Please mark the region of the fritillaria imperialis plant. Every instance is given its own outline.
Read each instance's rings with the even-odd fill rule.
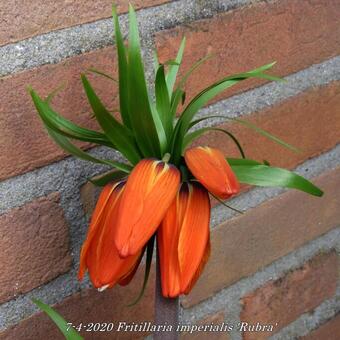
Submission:
[[[252,78],[280,81],[281,79],[266,73],[274,63],[246,72],[226,77],[206,88],[187,103],[185,99],[185,84],[188,77],[207,57],[199,61],[180,79],[176,80],[185,47],[185,38],[181,43],[176,59],[160,65],[156,57],[155,86],[155,101],[149,94],[144,72],[135,13],[130,5],[129,14],[129,30],[128,45],[124,44],[116,12],[113,12],[119,71],[119,109],[121,120],[117,119],[103,104],[84,73],[81,77],[83,86],[94,115],[103,131],[96,131],[81,127],[64,118],[54,111],[50,104],[52,94],[43,100],[32,88],[30,92],[35,106],[49,134],[59,146],[71,154],[85,160],[110,166],[113,170],[91,181],[103,187],[91,219],[86,239],[81,250],[79,276],[81,280],[87,270],[94,286],[101,290],[120,284],[125,286],[132,279],[144,254],[146,258],[144,289],[149,274],[155,238],[158,244],[160,261],[162,292],[165,297],[176,297],[190,292],[208,260],[210,251],[209,227],[210,211],[209,193],[222,202],[239,192],[241,183],[262,186],[277,186],[301,190],[320,197],[323,192],[307,180],[287,170],[270,166],[267,162],[263,163],[245,158],[244,151],[235,136],[228,131],[216,128],[194,128],[199,122],[213,117],[194,118],[198,111],[218,94],[242,81]],[[195,139],[210,130],[222,131],[235,142],[241,154],[240,158],[226,158],[219,150],[205,146],[189,147]],[[73,144],[71,140],[79,140],[111,148],[121,153],[126,162],[96,158]],[[293,147],[246,121],[233,119],[237,123],[242,124],[289,148]],[[91,70],[101,75],[109,77],[101,72]],[[175,114],[181,110],[178,120]]]

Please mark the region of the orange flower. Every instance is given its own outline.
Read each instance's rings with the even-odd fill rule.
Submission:
[[[229,164],[221,152],[217,149],[206,147],[197,147],[187,150],[185,153],[185,161],[191,172],[208,191],[219,198],[226,199],[239,192],[239,183]]]
[[[176,195],[179,186],[180,178],[180,171],[174,166],[158,160],[152,159],[143,159],[138,163],[129,176],[125,189],[122,196],[118,214],[117,226],[115,238],[115,244],[121,257],[124,258],[138,253],[154,233],[161,222],[166,212]]]
[[[160,259],[161,279],[163,296],[172,298],[184,293],[188,294],[201,273],[209,257],[210,251],[209,226],[210,214],[210,203],[207,191],[198,183],[183,183],[177,196],[168,210],[157,233],[157,239]]]
[[[114,238],[116,227],[117,212],[124,188],[125,182],[111,184],[106,185],[101,193],[91,219],[91,221],[86,239],[82,247],[80,261],[80,267],[78,277],[81,281],[85,273],[88,268],[91,281],[96,288],[104,289],[108,287],[111,287],[117,283],[124,285],[128,283],[132,278],[139,264],[141,257],[141,251],[125,259],[120,258],[117,250],[114,245]]]

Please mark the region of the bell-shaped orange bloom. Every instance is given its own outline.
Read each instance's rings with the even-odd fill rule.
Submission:
[[[132,278],[138,266],[141,259],[141,252],[137,253],[133,256],[128,257],[125,259],[121,259],[114,244],[114,239],[116,228],[116,223],[118,210],[124,188],[125,182],[111,183],[105,186],[100,195],[96,206],[92,216],[88,232],[87,237],[82,247],[80,259],[80,267],[78,277],[81,281],[85,273],[86,269],[88,269],[91,281],[96,288],[104,289],[108,287],[111,287],[117,283],[124,285],[128,283]]]
[[[186,151],[184,156],[186,164],[196,179],[211,193],[221,199],[226,199],[239,192],[239,183],[229,164],[221,152],[217,149],[206,147],[196,147]]]
[[[146,243],[155,232],[162,220],[167,210],[174,199],[178,190],[180,179],[180,171],[174,166],[158,160],[152,159],[143,159],[138,163],[129,176],[121,199],[118,216],[115,240],[115,244],[122,258],[136,254],[143,248]]]
[[[177,196],[168,210],[157,233],[157,239],[160,261],[162,292],[164,297],[174,298],[181,294],[188,294],[201,273],[209,257],[210,253],[209,223],[210,219],[210,203],[208,192],[198,183],[193,182],[191,183],[183,183]]]

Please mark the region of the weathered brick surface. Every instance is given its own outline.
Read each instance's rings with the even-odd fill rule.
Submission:
[[[190,334],[189,332],[182,333],[180,337],[181,340],[203,340],[208,338],[212,340],[226,340],[230,339],[229,334],[228,336],[228,331],[224,332],[210,332],[198,331]],[[221,311],[214,314],[208,316],[201,320],[197,321],[197,326],[203,326],[207,325],[208,326],[212,325],[219,326],[223,324],[225,319],[225,316],[223,311]]]
[[[190,78],[186,86],[188,99],[199,90],[226,75],[252,69],[275,60],[277,64],[272,72],[279,75],[285,75],[302,69],[338,54],[340,50],[340,6],[337,0],[325,1],[321,0],[309,1],[283,0],[259,3],[210,18],[161,32],[155,37],[161,61],[167,60],[175,55],[183,35],[187,37],[187,46],[183,63],[183,72],[189,68],[192,63],[208,53],[212,53],[214,57],[198,69]],[[221,97],[225,97],[259,83],[247,81],[222,95]]]
[[[136,297],[140,291],[144,273],[141,267],[137,275],[129,285],[125,287],[118,286],[100,293],[94,289],[89,289],[76,294],[66,299],[61,303],[54,307],[67,321],[72,323],[77,326],[81,323],[84,325],[91,323],[108,323],[113,322],[116,330],[119,322],[137,323],[153,321],[154,281],[154,272],[151,273],[148,287],[142,300],[136,305],[132,307],[127,307]],[[6,330],[0,334],[0,340],[20,340],[47,339],[62,340],[64,338],[50,320],[43,313],[37,313],[31,317]],[[139,339],[146,335],[146,333],[138,332],[90,332],[82,331],[81,334],[88,340],[117,339]]]
[[[317,256],[307,263],[301,268],[289,273],[284,277],[278,280],[270,282],[259,288],[242,299],[243,308],[241,314],[241,320],[250,324],[256,324],[257,322],[261,324],[273,325],[278,324],[273,333],[287,325],[304,313],[312,310],[325,300],[332,297],[336,291],[337,273],[337,256],[335,252],[323,254]],[[258,340],[265,339],[272,333],[266,332],[244,332],[242,337],[246,340]],[[329,339],[327,338],[319,337],[318,339]]]
[[[71,257],[69,251],[69,246],[68,229],[61,209],[58,204],[59,197],[58,194],[50,194],[49,196],[38,199],[19,208],[15,208],[0,216],[0,302],[6,301],[21,293],[26,292],[44,283],[69,270],[71,265]]]
[[[340,335],[340,316],[338,313],[338,316],[337,316],[319,327],[319,328],[313,331],[309,334],[305,336],[300,338],[302,340],[338,340]]]
[[[182,303],[186,308],[207,298],[216,292],[242,278],[250,275],[279,258],[298,248],[307,242],[325,233],[338,225],[340,214],[338,207],[338,188],[340,184],[340,169],[338,168],[317,178],[314,182],[326,192],[322,198],[313,197],[301,192],[292,190],[268,201],[240,216],[236,217],[213,229],[211,236],[211,241],[213,245],[210,259],[201,277],[190,294],[182,299]]]
[[[35,0],[35,2],[15,0],[5,0],[1,2],[0,16],[2,20],[0,23],[0,46],[50,31],[93,21],[104,18],[108,18],[111,16],[112,0],[103,0],[99,2],[94,0],[80,0],[72,1],[64,0],[56,2],[51,0]],[[170,0],[132,0],[131,2],[136,9],[144,8],[161,4]],[[128,8],[129,1],[123,0],[116,0],[117,9],[119,13],[126,12]]]
[[[90,67],[94,67],[110,74],[115,73],[115,54],[112,47],[101,50],[70,58],[57,65],[48,65],[4,78],[0,82],[0,95],[1,99],[0,106],[1,117],[0,124],[1,133],[0,142],[0,161],[2,165],[0,172],[0,179],[19,174],[47,164],[64,156],[63,152],[48,136],[37,114],[31,99],[26,89],[29,84],[43,97],[63,83],[65,87],[54,99],[52,103],[55,110],[79,124],[88,127],[97,128],[95,121],[91,116],[91,111],[81,84],[80,74]],[[116,86],[109,80],[99,76],[92,76],[93,84],[99,95],[110,108],[114,106],[112,98],[116,95]]]

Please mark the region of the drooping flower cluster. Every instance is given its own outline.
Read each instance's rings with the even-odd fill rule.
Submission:
[[[79,278],[82,279],[87,268],[94,286],[100,289],[111,287],[117,283],[125,284],[130,281],[138,266],[144,248],[151,237],[157,232],[160,261],[162,290],[165,297],[172,297],[189,293],[202,271],[210,253],[209,223],[210,217],[210,203],[208,191],[222,199],[228,198],[239,191],[239,184],[229,165],[219,150],[206,147],[188,149],[185,154],[185,162],[194,177],[189,180],[181,182],[181,173],[175,166],[156,159],[144,159],[139,162],[126,180],[108,184],[103,189],[92,217],[87,237],[81,252]]]
[[[323,192],[306,179],[288,170],[270,166],[268,162],[260,162],[246,158],[240,142],[231,132],[224,129],[206,126],[197,129],[198,124],[216,116],[207,116],[194,119],[199,110],[224,91],[242,81],[252,78],[281,81],[278,77],[265,73],[276,63],[271,63],[249,71],[225,77],[204,89],[187,102],[185,84],[191,73],[209,57],[202,58],[177,80],[186,41],[184,37],[175,59],[160,63],[156,56],[154,85],[155,100],[149,95],[141,54],[138,30],[135,11],[129,6],[129,34],[128,45],[124,42],[115,8],[113,12],[118,63],[118,81],[103,72],[92,69],[86,71],[114,80],[119,90],[119,118],[104,106],[85,73],[81,77],[91,111],[102,130],[98,131],[79,126],[55,112],[51,105],[55,91],[43,99],[31,88],[30,93],[35,107],[51,138],[67,152],[81,159],[109,166],[114,170],[91,181],[97,185],[104,186],[92,216],[87,236],[81,251],[79,278],[83,278],[87,269],[93,285],[101,290],[118,284],[125,285],[132,279],[145,252],[146,252],[145,280],[151,264],[155,238],[158,244],[163,295],[167,297],[174,297],[190,291],[202,271],[210,253],[209,227],[210,207],[208,192],[220,200],[225,200],[238,193],[240,183],[262,186],[276,186],[297,189],[320,197]],[[219,150],[207,147],[190,148],[191,142],[210,130],[222,132],[233,141],[241,154],[241,158],[226,158]],[[74,140],[110,148],[117,151],[126,159],[122,162],[110,159],[100,159],[74,145]],[[249,122],[223,115],[222,119],[227,119],[247,127],[292,150],[297,149]]]

